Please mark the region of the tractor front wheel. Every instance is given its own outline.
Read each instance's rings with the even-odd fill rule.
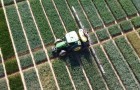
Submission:
[[[61,50],[59,54],[59,56],[64,56],[68,53],[64,50]]]
[[[57,42],[62,42],[62,39],[56,39],[55,44],[59,43]]]

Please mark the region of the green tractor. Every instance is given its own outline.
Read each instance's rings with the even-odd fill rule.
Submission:
[[[52,49],[52,52],[54,56],[64,56],[68,53],[73,51],[77,52],[75,51],[80,51],[80,50],[89,46],[88,35],[87,37],[88,32],[87,34],[86,30],[82,29],[79,29],[78,33],[74,31],[73,31],[66,33],[65,37],[62,39],[58,39],[55,41],[55,45]]]

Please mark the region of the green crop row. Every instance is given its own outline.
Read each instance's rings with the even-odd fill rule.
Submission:
[[[46,18],[45,19],[45,14],[44,14],[40,4],[39,0],[30,0],[29,3],[30,1],[30,5],[34,16],[39,29],[43,40],[45,44],[48,44],[54,42],[53,36],[50,28]]]
[[[128,34],[127,33],[127,37],[129,41],[137,53],[140,58],[140,40],[138,36],[135,32],[133,32]]]
[[[76,23],[75,23],[73,18],[72,17],[66,4],[65,0],[54,0],[54,1],[59,12],[62,18],[62,20],[63,20],[66,27],[67,31],[77,30]]]
[[[58,83],[61,90],[67,90],[65,89],[69,90],[72,90],[73,88],[72,84],[69,77],[68,73],[66,69],[65,64],[61,59],[57,59],[57,60],[52,62],[53,67]]]
[[[24,26],[24,28],[26,32],[26,34],[28,38],[29,43],[31,47],[31,49],[33,49],[37,47],[41,46],[41,42],[38,35],[35,25],[33,21],[33,19],[30,12],[29,7],[27,3],[28,2],[21,2],[23,3],[18,3],[19,12],[21,16],[22,22]]]
[[[78,90],[89,90],[89,87],[87,83],[84,75],[83,74],[82,70],[78,61],[77,54],[74,53],[72,54],[67,57],[66,58],[66,63],[68,66],[70,72],[76,88]]]
[[[129,70],[129,69],[125,63],[126,63],[123,57],[120,52],[117,48],[113,43],[113,41],[109,41],[103,44],[103,45],[106,52],[108,56],[118,72],[119,75],[122,81],[126,88],[127,89],[138,89],[137,84],[136,84],[134,79],[130,71]],[[125,72],[125,76],[124,74]]]
[[[117,20],[121,19],[126,17],[126,15],[124,11],[122,9],[120,4],[115,0],[106,0],[107,3],[110,8],[110,9]]]
[[[133,71],[133,72],[137,78],[139,82],[140,80],[140,69],[139,68],[140,64],[139,59],[134,53],[134,51],[130,46],[124,37],[119,37],[121,38],[116,38],[115,40],[118,47],[122,53],[124,57],[127,61]]]
[[[4,71],[2,63],[0,63],[0,77],[3,77],[4,75]]]
[[[95,46],[94,48],[96,52],[97,57],[98,57],[101,62],[106,73],[104,74],[105,78],[105,79],[110,90],[122,90],[122,87],[117,78],[112,68],[105,55],[100,46]]]
[[[47,59],[45,58],[47,58],[45,53],[44,50],[38,50],[38,51],[33,53],[36,63],[42,62],[43,61]]]
[[[91,0],[80,0],[83,7],[91,23],[93,27],[93,28],[102,27],[103,25],[96,11],[96,9],[93,4]]]
[[[116,36],[121,34],[121,30],[118,25],[115,25],[108,27],[108,30],[112,37]]]
[[[8,76],[10,87],[11,90],[24,90],[23,85],[20,74],[18,73],[10,76]]]
[[[18,71],[19,70],[18,67],[16,58],[15,58],[5,61],[5,65],[7,74],[10,74]]]
[[[93,0],[93,2],[95,5],[100,14],[102,19],[103,19],[104,23],[107,24],[114,22],[114,19],[111,13],[110,11],[109,13],[109,11],[106,4],[104,0]]]
[[[44,63],[37,66],[37,67],[39,74],[42,85],[44,90],[57,90],[57,87],[56,87],[54,79],[51,71],[48,63]],[[61,74],[63,73],[62,71]]]
[[[139,28],[140,26],[140,17],[135,17],[131,19],[131,21],[135,28]]]
[[[138,12],[137,11],[132,2],[130,1],[132,0],[119,0],[120,3],[122,7],[128,16],[134,15]]]
[[[0,12],[0,47],[1,47],[4,59],[10,58],[10,57],[14,56],[14,52],[11,41],[9,34],[8,28],[6,23],[4,13],[1,7]]]
[[[66,0],[70,8],[71,8],[71,10],[73,5],[74,7],[75,8],[80,19],[82,23],[85,27],[86,28],[88,28],[89,30],[90,27],[88,22],[82,10],[82,7],[80,7],[80,3],[79,5],[78,0]]]
[[[140,13],[140,0],[131,0],[132,2],[135,6]]]
[[[30,90],[41,90],[40,87],[38,79],[34,68],[32,68],[23,72],[24,73],[24,77],[27,89]]]
[[[3,0],[5,5],[9,5],[14,3],[14,0]],[[24,1],[26,0],[16,0],[16,2],[19,2]],[[1,5],[1,1],[0,3]]]
[[[8,88],[5,78],[1,78],[0,81],[0,89],[3,90],[8,90]]]
[[[130,21],[123,21],[119,24],[123,32],[127,32],[133,30],[133,27]]]
[[[90,33],[89,34],[91,41],[92,39],[91,43],[93,44],[98,43],[97,39],[95,35],[96,34],[92,32]]]
[[[100,74],[98,70],[97,71],[98,68],[96,64],[94,63],[96,63],[94,57],[92,57],[90,51],[88,50],[84,50],[84,52],[80,52],[82,53],[78,54],[79,58],[81,61],[84,69],[88,78],[93,89],[94,90],[106,90],[105,85],[102,79],[103,79]]]
[[[14,5],[10,5],[12,6],[8,6],[6,7],[6,11],[8,18],[8,20],[10,24],[12,34],[14,41],[14,43],[16,47],[16,49],[18,53],[27,51],[29,49],[27,47],[25,38],[23,34],[20,22],[18,18],[18,16]]]
[[[33,65],[32,59],[30,55],[29,54],[27,55],[23,55],[20,57],[19,57],[21,68],[22,66],[22,69],[26,68]]]
[[[22,68],[26,68],[33,65],[32,59],[30,54],[26,54],[28,55],[24,55],[19,58],[20,59],[20,63]],[[35,52],[33,52],[33,54],[36,64],[41,62],[45,60],[46,60],[46,56],[45,52],[41,49],[42,50],[39,50]]]
[[[100,41],[102,41],[109,38],[109,36],[106,29],[103,29],[96,31],[96,33]]]
[[[47,0],[46,2],[46,0],[42,0],[42,3],[48,17],[53,30],[56,37],[57,38],[62,38],[64,33],[65,33],[65,31],[60,20],[58,15],[55,9],[51,0]]]

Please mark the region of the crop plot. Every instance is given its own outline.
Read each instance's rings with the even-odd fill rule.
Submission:
[[[67,58],[66,59],[66,64],[67,64],[73,79],[76,89],[79,90],[83,89],[88,90],[89,88],[89,87],[83,74],[82,69],[78,66],[80,66],[80,63],[79,63],[77,58],[74,58],[77,56],[73,55],[75,56],[71,55]]]
[[[65,31],[60,20],[58,15],[55,9],[51,0],[47,0],[46,2],[46,0],[42,0],[43,6],[45,10],[46,14],[47,14],[52,27],[54,32],[56,36],[56,38],[62,38],[62,36],[65,32]]]
[[[60,87],[60,89],[64,90],[65,89],[73,89],[73,87],[68,74],[65,66],[64,62],[58,59],[58,60],[52,62],[53,66],[56,76],[57,79]],[[63,72],[63,73],[62,74],[62,72]]]
[[[130,72],[128,68],[130,68],[124,63],[126,63],[123,57],[120,53],[116,46],[113,44],[113,41],[109,41],[105,43],[104,46],[105,50],[110,58],[110,59],[117,70],[119,75],[121,76],[122,81],[124,84],[127,90],[128,89],[135,89],[133,88],[138,89],[138,87],[133,77],[132,78],[131,70]],[[125,76],[124,74],[125,72]]]
[[[23,86],[20,74],[18,73],[14,75],[12,75],[8,77],[11,90],[23,90],[24,89]]]
[[[65,0],[54,0],[54,2],[59,12],[66,27],[67,31],[77,30],[76,23],[75,24],[74,20],[71,15],[66,4]]]
[[[5,78],[1,78],[0,81],[0,89],[4,90],[8,90],[7,84]]]
[[[91,23],[93,27],[93,28],[102,27],[103,27],[103,25],[97,13],[98,13],[96,10],[96,9],[93,4],[91,0],[86,0],[88,1],[82,0],[80,0],[83,7]]]
[[[19,19],[17,18],[18,16],[15,8],[14,5],[10,5],[12,6],[7,6],[6,8],[6,12],[8,19],[8,20],[10,24],[12,34],[13,32],[13,37],[15,44],[17,52],[20,53],[24,52],[28,50],[26,43],[26,41],[24,35],[22,31],[22,29]]]
[[[106,4],[104,0],[93,0],[93,2],[95,5],[97,9],[100,14],[102,19],[103,19],[104,23],[107,24],[114,22],[114,19],[112,13],[111,15],[111,11],[110,13],[109,11]]]
[[[70,9],[73,5],[75,9],[79,11],[77,12],[80,18],[82,23],[83,23],[86,28],[90,28],[89,24],[82,10],[82,7],[81,9],[79,2],[78,4],[78,0],[66,0],[69,5]]]
[[[139,28],[140,26],[140,17],[135,17],[131,19],[131,21],[135,28]]]
[[[4,13],[1,7],[0,12],[0,46],[2,50],[3,56],[5,60],[13,56],[14,54],[14,53],[11,41],[10,42],[10,38],[8,30],[4,16]]]
[[[31,16],[30,10],[29,9],[29,5],[28,7],[27,2],[21,2],[23,3],[19,3],[18,6],[19,9],[18,9],[21,16],[22,22],[27,35],[29,43],[30,43],[31,49],[33,49],[41,46],[41,42],[38,35],[37,31],[35,27],[35,25]]]
[[[129,1],[127,0],[118,0],[120,3],[122,7],[128,16],[131,16],[136,14],[137,12],[137,11],[133,4],[130,0]]]
[[[127,37],[129,41],[132,45],[134,49],[135,49],[139,56],[140,58],[140,43],[139,39],[140,39],[136,33],[134,32],[133,32],[129,34],[128,33]]]
[[[115,25],[108,27],[108,30],[112,37],[116,36],[121,34],[121,30],[118,25]]]
[[[27,85],[27,89],[31,90],[34,89],[41,90],[38,79],[37,80],[37,76],[34,68],[32,68],[26,71],[24,71],[24,75],[26,84]]]
[[[105,79],[110,90],[111,89],[117,89],[122,90],[123,88],[121,84],[121,80],[120,82],[118,78],[120,77],[117,77],[117,76],[111,65],[109,61],[105,55],[105,54],[99,45],[97,46],[94,47],[94,48],[96,51],[97,55],[101,61],[106,72],[105,76],[104,74],[105,78]],[[112,84],[113,83],[115,84]]]
[[[85,70],[87,77],[88,77],[93,89],[100,89],[105,90],[105,88],[106,90],[105,85],[101,76],[98,69],[97,70],[97,65],[94,63],[96,63],[94,59],[91,55],[91,53],[87,50],[86,49],[84,53],[81,53],[78,55],[80,59],[84,69],[85,69]]]
[[[122,53],[124,57],[129,64],[131,68],[133,71],[133,72],[137,78],[139,82],[140,81],[140,77],[139,79],[140,76],[140,73],[138,72],[140,72],[138,68],[140,66],[140,62],[139,58],[135,55],[134,50],[133,50],[125,39],[124,37],[119,37],[121,38],[118,38],[115,40],[118,47]]]
[[[138,0],[131,0],[139,12],[140,12],[140,1]]]
[[[57,89],[55,83],[55,82],[53,78],[52,73],[51,71],[48,63],[44,63],[42,64],[37,66],[39,73],[40,78],[43,88],[43,89],[50,90],[56,90]]]
[[[38,26],[41,33],[41,35],[45,44],[48,44],[54,42],[54,40],[53,38],[52,40],[53,36],[48,23],[46,19],[40,4],[39,0],[33,1],[35,0],[30,0],[29,3],[30,1],[30,5],[34,15],[36,21]]]

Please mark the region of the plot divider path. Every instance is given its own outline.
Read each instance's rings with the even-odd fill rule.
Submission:
[[[27,0],[27,4],[28,3],[31,14],[34,21],[34,23],[36,27],[39,37],[41,41],[42,47],[43,45],[43,50],[44,50],[49,64],[50,66],[50,68],[52,72],[55,82],[57,89],[60,90],[60,88],[57,81],[56,76],[54,72],[54,70],[52,66],[52,64],[50,60],[48,55],[48,51],[46,50],[45,45],[41,36],[41,34],[36,22],[36,21],[32,12],[32,9],[31,9],[29,1]],[[43,88],[41,89],[43,90]],[[41,84],[41,81],[40,82]]]
[[[54,33],[53,32],[53,30],[48,17],[46,13],[41,0],[38,1],[40,1],[40,5],[41,5],[43,11],[48,23],[49,23],[49,27],[52,29],[50,29],[53,34],[53,36],[56,41],[56,37]],[[73,86],[74,90],[76,90],[76,87],[73,80],[69,70],[66,64],[65,65],[66,69],[68,73],[70,80]],[[49,57],[49,56],[48,55],[48,57]],[[59,87],[59,89],[60,89],[60,88]]]
[[[21,67],[20,62],[16,48],[13,37],[11,30],[11,29],[8,19],[6,12],[6,11],[3,0],[1,0],[2,5],[5,17],[8,28],[8,29],[10,36],[13,47],[15,54],[17,62],[19,69],[21,77],[23,84],[24,90],[28,90],[27,89],[24,77],[23,72]]]
[[[7,85],[8,89],[9,90],[10,90],[9,80],[8,79],[6,69],[4,62],[3,53],[2,55],[1,47],[0,50],[0,57],[2,62],[4,73]]]
[[[36,73],[39,83],[41,90],[43,90],[42,86],[39,75],[36,65],[34,57],[30,46],[28,38],[26,34],[26,33],[22,20],[18,7],[16,1],[14,0],[14,3],[16,7],[16,11],[17,11],[20,22],[22,27],[23,33],[24,34],[27,45],[32,59],[33,65],[35,69]]]

